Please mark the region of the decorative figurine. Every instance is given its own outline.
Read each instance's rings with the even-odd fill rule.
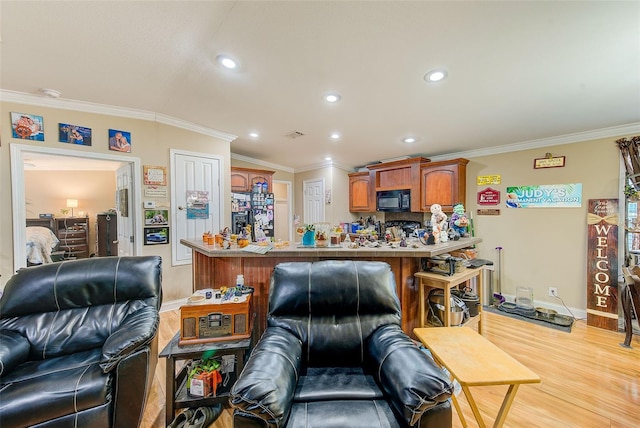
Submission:
[[[436,243],[440,242],[441,232],[446,229],[447,221],[447,215],[444,213],[440,204],[433,204],[430,209],[432,216],[431,214],[430,224],[432,228],[433,235]]]
[[[467,228],[469,224],[465,211],[464,205],[461,203],[456,203],[453,207],[453,213],[450,220],[450,227],[462,237],[468,237]]]
[[[427,226],[425,235],[426,237],[426,245],[434,245],[436,244],[435,237],[433,232],[433,228],[431,226]]]
[[[448,239],[451,241],[456,241],[460,239],[460,237],[459,233],[452,228],[449,228],[448,233]]]

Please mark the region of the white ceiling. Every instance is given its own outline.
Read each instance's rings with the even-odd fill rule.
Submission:
[[[337,165],[353,168],[378,160],[406,155],[436,156],[516,144],[640,123],[640,1],[467,2],[395,1],[362,2],[350,1],[235,1],[72,1],[1,1],[0,88],[35,95],[42,87],[62,91],[61,98],[153,112],[237,136],[231,144],[232,153],[299,170],[325,163],[324,156],[331,156]],[[214,59],[223,52],[240,60],[239,71],[222,70]],[[423,74],[434,68],[447,68],[449,77],[439,84],[427,84]],[[330,106],[321,97],[330,90],[340,92],[343,100]],[[292,140],[284,135],[297,130],[306,135]],[[400,140],[409,134],[419,140],[407,145]],[[343,134],[339,141],[330,141],[331,131]],[[252,130],[261,133],[257,140],[247,136]]]

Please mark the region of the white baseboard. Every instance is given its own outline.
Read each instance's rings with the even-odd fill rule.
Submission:
[[[186,304],[187,299],[185,298],[166,302],[164,302],[162,304],[159,312],[163,312],[176,310],[180,308],[182,306]]]
[[[534,301],[534,307],[542,307],[555,310],[559,314],[568,316],[572,316],[576,319],[586,319],[587,317],[586,309],[580,308],[568,308],[563,305],[562,304],[559,299],[555,299],[560,303],[556,304],[544,301]],[[515,302],[515,295],[511,295],[503,294],[507,302]]]

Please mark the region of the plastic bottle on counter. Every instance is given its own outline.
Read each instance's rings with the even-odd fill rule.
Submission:
[[[244,278],[243,274],[238,274],[236,279],[235,296],[242,296],[242,292],[244,289]]]

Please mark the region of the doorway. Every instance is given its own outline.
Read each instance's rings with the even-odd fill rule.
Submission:
[[[303,212],[304,217],[303,220],[305,224],[314,224],[320,222],[324,222],[325,218],[324,203],[325,202],[324,195],[324,178],[317,178],[319,179],[305,180],[303,182],[303,203],[304,207]]]
[[[287,181],[273,180],[273,190],[275,202],[275,229],[274,236],[276,240],[289,241],[293,241],[293,237],[292,218],[293,220],[291,182]]]
[[[205,232],[209,231],[215,233],[221,229],[224,223],[224,205],[221,189],[224,189],[223,160],[222,156],[171,149],[170,153],[171,187],[171,204],[172,244],[172,265],[183,265],[192,263],[192,253],[190,248],[180,244],[180,239],[187,239],[200,236]]]
[[[138,208],[141,204],[140,195],[138,190],[141,179],[140,159],[135,157],[97,153],[86,153],[72,150],[33,146],[18,144],[10,145],[11,159],[12,197],[13,229],[13,262],[15,271],[26,266],[26,227],[27,211],[27,201],[25,195],[25,163],[31,158],[48,157],[61,163],[65,161],[73,162],[82,161],[86,166],[86,162],[110,162],[118,166],[129,165],[132,176],[130,196],[129,213],[132,223],[131,230],[135,231],[133,249],[135,256],[142,253],[141,241],[138,237],[142,236],[142,225],[138,218]]]

